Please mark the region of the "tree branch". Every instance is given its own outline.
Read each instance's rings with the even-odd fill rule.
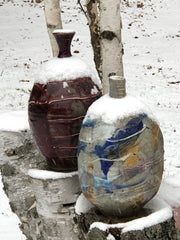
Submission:
[[[81,0],[77,0],[77,2],[80,6],[81,11],[83,12],[87,19],[88,19],[87,13],[84,9],[81,3]]]
[[[98,0],[86,0],[87,6],[87,13],[89,25],[91,36],[91,43],[93,48],[94,54],[94,60],[97,71],[100,78],[101,80],[102,76],[102,60],[101,56],[100,37],[100,30],[99,21],[98,4]]]

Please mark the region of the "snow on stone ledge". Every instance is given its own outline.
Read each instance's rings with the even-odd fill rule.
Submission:
[[[38,179],[46,180],[51,179],[55,179],[53,180],[57,179],[70,178],[79,174],[78,173],[77,171],[71,172],[57,172],[45,170],[34,169],[30,169],[28,172],[28,174],[31,178]]]
[[[157,198],[152,199],[150,202],[145,205],[145,208],[148,208],[152,210],[152,213],[145,217],[142,217],[125,223],[111,224],[107,224],[100,222],[93,222],[95,223],[91,224],[90,229],[97,228],[103,231],[105,231],[109,229],[110,228],[122,228],[122,233],[129,232],[129,231],[142,230],[145,228],[150,227],[157,224],[161,223],[169,219],[173,216],[172,208],[164,201],[156,197]]]
[[[57,81],[70,80],[68,79],[73,80],[77,78],[90,77],[101,89],[101,84],[100,80],[97,75],[93,72],[91,68],[85,64],[82,60],[75,56],[70,56],[72,57],[60,58],[55,57],[48,61],[43,63],[40,69],[36,75],[35,78],[35,82],[43,84],[47,84],[48,82],[56,80]]]
[[[1,112],[0,115],[0,130],[5,131],[21,131],[29,129],[28,116],[27,111],[12,111],[10,112]]]
[[[115,122],[119,119],[121,119],[130,115],[136,115],[134,114],[144,113],[148,114],[149,117],[157,122],[151,111],[150,111],[146,105],[137,99],[131,96],[127,96],[123,98],[117,99],[119,98],[113,98],[108,95],[110,94],[106,94],[94,102],[89,108],[84,121],[88,118],[95,119],[99,118],[101,117],[104,122],[108,124],[111,124]]]
[[[116,240],[114,237],[114,236],[109,233],[107,237],[107,240]]]
[[[180,208],[180,170],[178,167],[177,170],[177,175],[169,176],[164,176],[161,183],[160,188],[157,194],[157,197],[162,199],[166,202],[172,207]]]
[[[92,208],[94,207],[85,197],[83,193],[78,197],[78,198],[76,202],[75,208],[75,212],[79,215],[82,213],[86,213],[87,212]]]

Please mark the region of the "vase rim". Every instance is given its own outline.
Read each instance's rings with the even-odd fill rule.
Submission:
[[[56,29],[52,32],[55,33],[66,33],[64,34],[69,33],[75,33],[75,31],[71,29]]]

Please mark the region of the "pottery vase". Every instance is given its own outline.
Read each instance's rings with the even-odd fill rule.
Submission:
[[[164,156],[163,137],[157,122],[152,114],[142,102],[133,97],[126,95],[125,86],[125,79],[117,76],[112,76],[110,79],[110,90],[109,94],[103,96],[93,103],[90,107],[83,121],[79,137],[78,164],[79,178],[82,191],[87,199],[104,214],[108,216],[118,217],[129,217],[138,212],[158,191],[162,178],[164,162],[163,160]]]
[[[70,47],[72,39],[74,35],[74,31],[68,30],[55,30],[53,33],[57,41],[59,48],[59,56],[43,63],[41,68],[38,73],[29,99],[28,108],[29,121],[30,127],[39,150],[46,159],[50,169],[58,171],[72,171],[77,170],[77,150],[79,133],[82,121],[89,106],[101,96],[100,86],[98,78],[92,74],[90,69],[83,61],[76,57],[71,55]]]

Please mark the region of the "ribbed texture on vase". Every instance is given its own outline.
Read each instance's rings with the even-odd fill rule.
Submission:
[[[111,76],[109,79],[109,89],[110,87],[109,93],[110,97],[117,98],[122,98],[126,96],[126,89],[125,82],[125,78],[120,76]]]
[[[78,140],[81,124],[88,108],[93,102],[101,96],[101,93],[98,87],[89,77],[72,80],[57,82],[58,81],[50,82],[46,85],[37,83],[33,87],[29,102],[29,120],[32,131],[37,144],[41,152],[46,158],[51,169],[62,171],[72,171],[77,169],[77,157]],[[93,91],[94,87],[96,87],[97,91]]]

